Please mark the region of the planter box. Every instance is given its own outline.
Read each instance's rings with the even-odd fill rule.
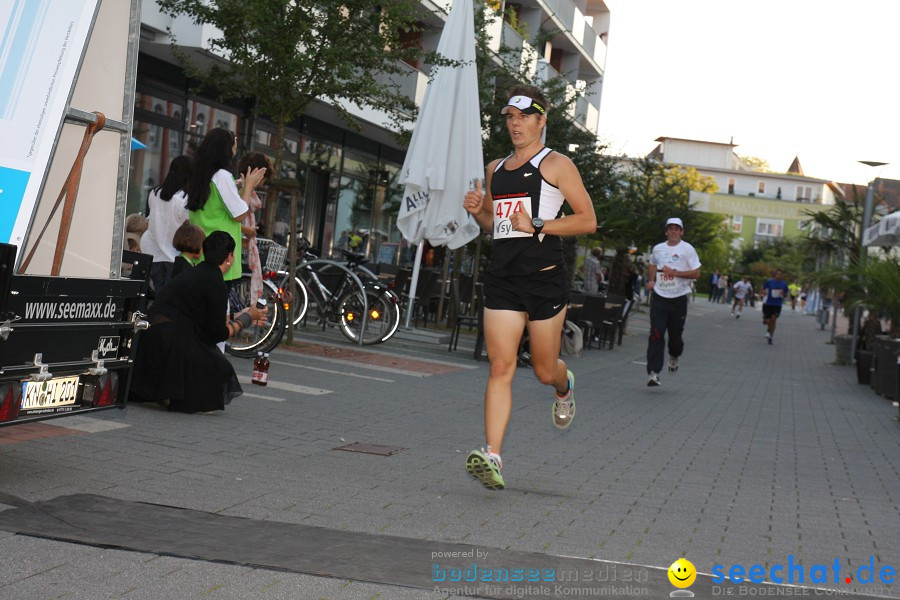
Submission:
[[[857,380],[859,384],[872,385],[874,384],[872,373],[874,369],[874,352],[866,350],[859,350],[856,355]]]
[[[898,389],[898,373],[897,356],[900,351],[900,339],[892,339],[886,336],[878,336],[874,345],[875,361],[874,386],[876,393],[892,400],[897,399]]]
[[[835,353],[836,351],[835,363],[841,365],[846,365],[851,364],[852,350],[852,335],[835,335],[834,337]]]

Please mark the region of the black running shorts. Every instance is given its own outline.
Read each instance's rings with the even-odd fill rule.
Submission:
[[[762,307],[763,319],[766,320],[772,317],[778,318],[780,315],[782,307],[781,305],[774,305],[764,304]]]
[[[548,319],[555,316],[568,305],[567,276],[565,268],[560,265],[552,269],[538,272],[525,276],[509,276],[505,277],[490,273],[486,273],[484,290],[485,300],[485,308],[497,310],[508,310],[527,313],[529,320],[535,321]]]

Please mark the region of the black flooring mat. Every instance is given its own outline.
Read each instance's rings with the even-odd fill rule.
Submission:
[[[326,528],[226,516],[167,506],[127,501],[96,495],[81,494],[58,497],[44,502],[29,503],[0,513],[0,529],[32,536],[105,547],[391,585],[443,591],[447,595],[463,595],[489,598],[638,596],[648,598],[665,598],[674,590],[664,569],[401,537],[334,530]],[[712,583],[710,576],[700,575],[690,589],[700,599],[730,594]],[[774,595],[769,586],[748,586],[761,589],[755,595]],[[844,599],[860,599],[864,597],[842,593]],[[734,596],[741,593],[733,584]]]

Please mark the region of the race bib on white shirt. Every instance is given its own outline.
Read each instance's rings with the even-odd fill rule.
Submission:
[[[655,291],[661,295],[665,296],[669,296],[671,292],[673,292],[680,287],[678,280],[679,278],[663,274],[660,270],[657,273],[657,280],[654,287]],[[675,295],[681,295],[680,293]]]
[[[669,298],[675,298],[691,293],[691,280],[685,278],[666,275],[661,270],[667,266],[678,271],[685,271],[697,269],[701,266],[696,252],[690,244],[683,241],[674,246],[670,246],[666,243],[662,243],[655,246],[651,254],[650,262],[657,266],[656,279],[654,285],[654,292],[661,296]]]
[[[527,237],[532,237],[532,233],[513,230],[511,222],[511,216],[517,212],[524,212],[530,218],[531,197],[514,197],[516,198],[499,199],[493,199],[493,235],[494,239],[505,239]]]

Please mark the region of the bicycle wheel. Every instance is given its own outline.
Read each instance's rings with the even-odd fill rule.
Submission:
[[[299,325],[306,315],[309,307],[309,294],[306,286],[303,282],[300,277],[295,276],[294,280],[295,286],[295,292],[289,303],[291,318],[285,320],[284,328]],[[279,271],[279,289],[284,294],[288,294],[288,275],[286,271]]]
[[[260,351],[265,352],[269,351],[277,345],[283,334],[286,314],[278,293],[278,288],[268,280],[263,280],[263,296],[267,301],[267,319],[263,324],[253,323],[250,327],[243,329],[235,336],[226,341],[225,351],[232,355],[246,358],[253,357]],[[238,312],[250,304],[250,273],[245,273],[235,284],[229,292],[229,314]]]
[[[374,285],[366,285],[365,290],[368,311],[363,338],[363,345],[370,345],[383,342],[390,338],[396,331],[399,325],[400,317],[399,304],[395,302],[393,294],[380,286]],[[362,325],[364,308],[362,300],[363,296],[357,290],[350,290],[339,301],[340,323],[340,330],[351,342],[358,343]]]
[[[302,286],[306,301],[309,302],[308,295],[312,294],[312,302],[315,303],[320,322],[324,326],[328,324],[335,324],[339,319],[339,300],[350,290],[359,293],[362,288],[354,279],[354,274],[344,265],[328,259],[314,259],[298,265],[295,278],[298,288]],[[292,322],[296,326],[300,323],[307,311],[306,307],[297,306],[294,310]]]

